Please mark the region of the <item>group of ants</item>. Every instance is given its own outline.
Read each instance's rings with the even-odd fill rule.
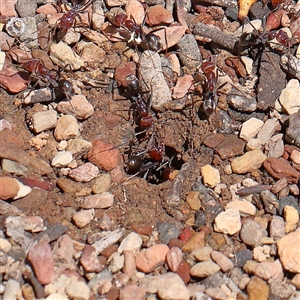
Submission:
[[[126,79],[127,86],[126,89],[132,103],[133,115],[135,126],[135,137],[129,141],[129,146],[126,146],[127,159],[125,169],[127,174],[131,174],[130,178],[138,175],[155,182],[161,182],[169,179],[170,174],[173,170],[172,161],[175,156],[167,156],[165,150],[165,145],[162,140],[158,140],[153,132],[148,134],[155,120],[155,114],[151,108],[151,104],[144,100],[139,81],[135,74],[130,74]],[[129,37],[127,40],[128,44],[133,43],[135,47],[141,50],[149,50],[158,52],[162,49],[160,38],[152,32],[145,34],[143,31],[143,24],[138,25],[132,17],[129,20],[126,14],[122,13],[113,16],[110,21],[113,25],[119,28],[120,34],[124,33]],[[21,68],[29,73],[28,86],[34,78],[35,82],[32,86],[31,91],[34,89],[40,80],[46,83],[53,89],[62,91],[69,102],[74,94],[73,86],[71,82],[65,79],[61,79],[60,72],[55,75],[47,68],[41,59],[33,58],[21,65]],[[210,56],[207,60],[202,63],[200,68],[205,79],[203,83],[203,95],[201,108],[204,115],[208,118],[215,112],[218,100],[218,71],[214,57]],[[240,36],[239,43],[239,49],[264,49],[271,40],[276,39],[278,43],[288,49],[291,44],[290,39],[285,31],[281,30],[272,30],[268,32],[260,32],[254,28],[253,32],[245,32]],[[92,4],[94,0],[81,1],[69,3],[64,0],[62,1],[71,8],[65,13],[54,27],[54,38],[55,42],[60,42],[67,33],[69,29],[75,26],[75,18]],[[147,138],[146,149],[140,149],[134,146],[137,140],[140,143]]]

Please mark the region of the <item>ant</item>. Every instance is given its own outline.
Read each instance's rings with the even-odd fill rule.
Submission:
[[[144,34],[142,29],[145,22],[145,17],[142,24],[138,25],[135,21],[131,15],[129,20],[127,19],[127,15],[123,13],[120,13],[111,18],[111,23],[117,27],[125,30],[124,34],[126,39],[126,33],[129,32],[130,36],[127,41],[128,44],[135,43],[133,44],[138,45],[144,50],[151,50],[157,52],[161,51],[162,45],[159,37],[152,33]]]
[[[52,87],[57,90],[62,90],[69,102],[74,94],[73,84],[69,81],[64,79],[59,79],[59,75],[54,76],[49,69],[45,66],[43,61],[40,59],[36,58],[28,61],[22,64],[22,68],[30,73],[29,79],[28,80],[28,84],[30,83],[32,78],[34,77],[38,79],[35,83],[31,89],[31,91],[32,91],[39,82],[39,79],[42,78]],[[30,93],[26,95],[28,97],[31,92]]]
[[[128,75],[126,79],[127,85],[127,90],[136,106],[136,122],[141,130],[144,131],[148,129],[152,126],[154,119],[151,111],[142,98],[142,96],[140,90],[140,86],[138,78],[134,75]]]
[[[89,0],[85,3],[78,3],[74,4],[74,0],[71,0],[73,5],[69,11],[63,15],[59,21],[59,29],[56,36],[57,42],[60,42],[67,33],[69,29],[73,27],[75,23],[75,20],[76,16],[83,12],[86,9],[92,4],[93,0]],[[64,0],[64,2],[67,6],[69,4]],[[56,25],[55,28],[56,30]]]

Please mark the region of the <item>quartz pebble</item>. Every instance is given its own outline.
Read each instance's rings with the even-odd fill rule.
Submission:
[[[90,210],[81,210],[75,213],[72,217],[72,218],[74,222],[77,227],[82,228],[89,224],[90,222],[94,217],[94,210],[92,209],[88,209]]]
[[[100,194],[106,192],[107,192],[111,183],[111,178],[110,174],[106,173],[102,174],[100,174],[96,180],[92,187],[92,190],[94,194]]]
[[[55,135],[56,140],[60,141],[63,140],[67,140],[78,137],[80,133],[79,130],[79,125],[75,117],[71,115],[63,115],[57,122],[54,132],[54,137]]]
[[[112,206],[114,202],[114,195],[108,192],[104,192],[104,193],[93,195],[85,197],[81,205],[81,207],[86,209],[95,208],[108,208]]]
[[[297,113],[300,108],[300,101],[299,96],[300,92],[299,81],[295,79],[291,79],[288,83],[285,89],[283,89],[279,97],[278,102],[276,102],[275,107],[279,111],[283,110],[285,112],[290,115],[294,113]]]
[[[226,256],[220,252],[218,251],[214,251],[211,253],[211,257],[215,263],[216,263],[220,266],[221,270],[225,273],[233,269],[234,265],[230,259]]]
[[[221,213],[215,218],[215,222],[214,227],[215,231],[225,233],[223,234],[228,234],[232,235],[236,233],[241,229],[241,225],[240,214],[238,210],[234,208],[230,208],[225,211]]]
[[[284,218],[286,222],[285,228],[285,232],[288,233],[292,231],[296,228],[299,221],[299,214],[297,210],[294,207],[287,205],[284,208]]]
[[[69,298],[69,299],[73,299],[88,300],[89,298],[90,290],[88,286],[85,282],[81,281],[79,281],[76,279],[72,279],[70,283],[66,286],[65,291]]]
[[[176,247],[172,247],[167,254],[166,259],[166,261],[171,271],[176,272],[178,269],[183,257],[182,253],[180,248]]]
[[[255,137],[264,124],[262,120],[255,118],[254,119],[253,117],[248,120],[244,122],[240,131],[240,138],[246,141],[249,141],[250,139]]]
[[[124,251],[133,251],[131,252],[136,253],[141,250],[140,249],[142,245],[142,240],[140,236],[134,232],[132,232],[126,236],[121,243],[118,249],[118,252],[122,253]]]
[[[55,167],[62,167],[66,166],[71,162],[73,158],[72,157],[72,153],[69,151],[60,151],[54,156],[51,162],[51,165]]]
[[[57,112],[53,110],[46,110],[48,111],[43,111],[33,114],[32,118],[32,122],[33,130],[37,133],[55,128],[57,121],[58,115],[57,117]]]
[[[201,176],[202,174],[204,184],[205,184],[211,187],[212,188],[216,186],[216,185],[220,183],[220,175],[219,170],[215,168],[210,165],[204,165],[206,166],[201,167]]]
[[[15,180],[19,186],[19,190],[16,196],[13,197],[14,200],[16,200],[20,198],[22,198],[28,195],[32,191],[31,187],[28,186],[23,184],[23,183],[18,180]]]
[[[215,263],[211,261],[206,261],[195,264],[190,271],[191,275],[196,277],[203,278],[207,277],[218,272],[220,269],[220,267]]]
[[[86,163],[72,170],[68,173],[68,176],[78,182],[88,182],[97,177],[99,173],[99,169],[94,165],[91,163]]]
[[[226,205],[225,209],[233,208],[237,209],[242,213],[249,215],[255,215],[256,211],[256,209],[254,205],[250,202],[246,200],[233,200]]]

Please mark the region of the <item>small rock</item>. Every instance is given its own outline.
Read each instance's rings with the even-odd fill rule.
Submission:
[[[140,2],[136,0],[133,0],[128,3],[127,4],[125,8],[126,9],[126,13],[128,17],[132,16],[136,23],[137,24],[142,24],[144,20],[145,16],[145,10],[143,6]]]
[[[89,298],[90,290],[88,286],[85,282],[81,281],[79,281],[76,279],[72,278],[72,281],[65,287],[65,291],[69,298],[69,299],[84,300],[88,300]]]
[[[223,134],[217,133],[213,133],[209,134],[204,138],[203,143],[205,145],[208,147],[215,149],[219,144],[225,140],[225,136]]]
[[[110,269],[112,273],[116,273],[121,270],[124,266],[124,262],[125,260],[124,256],[117,252],[114,252],[109,258],[107,262],[109,263],[109,271]]]
[[[266,245],[262,246],[258,246],[253,249],[253,259],[259,262],[261,262],[267,260],[270,256],[270,247]]]
[[[299,291],[300,287],[300,274],[296,274],[291,281],[291,282]]]
[[[127,285],[126,287],[120,290],[119,300],[131,300],[133,299],[138,300],[142,300],[146,299],[146,291],[142,288],[138,286],[134,285]]]
[[[36,13],[37,6],[37,2],[34,0],[28,0],[26,1],[17,1],[15,6],[16,10],[21,18],[29,16],[34,17]]]
[[[26,196],[31,193],[32,190],[31,187],[28,186],[23,184],[23,183],[17,180],[16,181],[19,186],[19,190],[17,194],[13,199],[14,200],[18,200],[16,199],[22,198]]]
[[[240,268],[244,266],[246,262],[252,259],[252,251],[248,249],[244,249],[246,250],[241,250],[236,252],[235,256],[236,262],[236,267],[240,267]]]
[[[180,99],[184,97],[188,92],[191,88],[193,84],[193,77],[190,75],[184,75],[183,77],[179,77],[175,86],[173,89],[172,96],[173,99]]]
[[[281,264],[279,260],[277,259],[275,262],[271,262],[267,261],[259,263],[255,268],[254,271],[254,275],[255,275],[267,281],[272,278],[281,279],[283,279],[283,272]]]
[[[124,263],[123,272],[129,276],[130,278],[136,273],[136,269],[135,256],[134,252],[129,250],[125,250],[123,251],[124,259]]]
[[[191,193],[190,191],[186,198],[187,203],[189,204],[190,208],[196,211],[198,211],[201,207],[201,202],[198,196],[199,196],[199,192],[195,191],[191,191]]]
[[[26,177],[28,169],[28,168],[23,165],[11,160],[7,159],[2,159],[2,163],[1,163],[3,171],[8,172],[12,174],[18,175],[22,175],[22,176]],[[1,199],[1,195],[0,197]]]
[[[137,234],[133,232],[132,232],[124,238],[120,245],[118,249],[118,252],[121,253],[124,251],[131,251],[134,253],[135,253],[139,252],[142,245],[142,241],[141,237]]]
[[[258,300],[256,299],[264,300],[268,300],[269,298],[269,287],[267,283],[263,280],[262,280],[255,276],[253,276],[247,286],[247,292],[249,296],[249,300]]]
[[[290,156],[290,158],[294,163],[299,164],[300,164],[300,151],[293,150]]]
[[[203,278],[207,277],[218,272],[220,269],[220,267],[215,263],[211,261],[206,261],[195,264],[190,271],[191,275],[196,277]]]
[[[189,266],[184,259],[183,259],[180,264],[176,272],[175,273],[179,275],[186,285],[190,280],[191,278],[190,275],[190,268]]]
[[[245,142],[240,139],[235,135],[228,135],[230,136],[226,136],[225,140],[218,144],[216,148],[215,149],[216,153],[224,160],[244,153]]]
[[[60,67],[63,68],[67,67],[74,71],[79,69],[84,66],[84,61],[65,43],[61,41],[57,44],[55,43],[51,43],[50,48],[50,57],[52,61]]]
[[[0,250],[6,253],[10,250],[12,246],[9,242],[9,241],[3,238],[0,238]]]
[[[101,208],[108,208],[112,206],[114,202],[114,195],[108,192],[104,192],[104,193],[93,195],[85,197],[83,201],[80,206],[83,208],[87,209],[94,208],[94,209]]]
[[[182,249],[185,252],[191,252],[199,248],[199,247],[203,247],[205,244],[204,238],[207,233],[203,230],[202,231],[194,233],[190,239],[186,242]]]
[[[240,157],[233,159],[231,165],[233,172],[239,174],[243,174],[248,172],[252,172],[258,169],[266,159],[267,158],[263,153],[261,150],[255,149],[245,153],[245,154]]]
[[[12,279],[8,279],[8,280],[6,283],[5,289],[2,300],[13,300],[18,299],[18,295],[21,294],[20,283]]]
[[[68,176],[78,182],[88,182],[97,177],[99,173],[99,169],[94,165],[91,163],[86,163],[72,170],[68,173]]]
[[[116,167],[119,163],[120,158],[120,154],[118,150],[111,145],[104,142],[100,140],[94,140],[92,143],[92,148],[88,153],[88,157],[89,161],[93,163],[100,168],[106,170],[106,171],[110,171]]]
[[[47,3],[47,4],[39,6],[36,11],[37,14],[44,13],[42,14],[48,15],[52,15],[56,13],[57,13],[57,11],[54,6],[49,3]]]
[[[179,230],[177,226],[175,224],[171,223],[162,223],[158,228],[160,242],[164,244],[168,244],[171,239],[174,238],[178,238],[179,234]]]
[[[76,159],[82,156],[88,152],[91,149],[92,145],[91,143],[81,138],[76,138],[78,139],[72,139],[68,140],[66,150],[71,152],[74,158],[76,158]]]
[[[80,263],[83,267],[86,272],[100,272],[104,267],[101,263],[99,259],[96,254],[95,248],[93,246],[89,245],[85,245],[84,250],[83,248],[82,254],[80,259]]]
[[[212,258],[214,262],[216,262],[224,273],[225,273],[233,269],[234,265],[230,259],[226,256],[220,252],[218,251],[213,251],[211,254],[211,258]]]
[[[0,199],[6,200],[9,199],[14,198],[18,193],[20,189],[20,187],[17,181],[13,178],[5,176],[1,177],[0,178]]]
[[[282,108],[286,113],[290,115],[294,113],[297,113],[300,108],[300,101],[299,96],[300,92],[299,81],[296,79],[291,79],[288,83],[285,89],[283,89],[279,97],[279,102]]]
[[[169,250],[168,246],[164,244],[159,244],[155,245],[150,247],[151,248],[141,250],[138,254],[136,258],[136,265],[139,270],[145,273],[149,273],[153,271],[159,266],[163,265],[165,261],[166,256]]]
[[[290,165],[288,161],[282,158],[275,158],[271,157],[267,159],[266,159],[263,164],[268,173],[273,177],[277,179],[286,178],[289,183],[297,183],[299,178],[300,178],[300,172],[299,172],[294,168]]]
[[[254,112],[257,108],[257,103],[255,98],[253,97],[246,97],[240,94],[237,94],[240,92],[236,89],[233,89],[232,93],[228,95],[228,101],[227,99],[228,104],[236,110],[240,112]]]
[[[81,210],[75,213],[72,217],[72,219],[77,227],[82,228],[89,224],[90,222],[94,217],[94,210],[92,209],[88,209],[90,210]]]
[[[155,5],[148,8],[146,18],[146,23],[151,26],[153,26],[161,24],[169,24],[173,22],[174,20],[172,16],[171,12],[166,9],[161,5]]]
[[[241,225],[240,214],[238,210],[233,208],[231,208],[221,213],[215,218],[215,222],[214,227],[215,231],[225,233],[223,234],[228,234],[232,235],[236,233],[241,229]]]
[[[243,213],[247,215],[255,215],[256,211],[256,207],[250,202],[246,200],[233,200],[227,204],[225,208],[226,210],[230,208],[238,209],[241,213]]]
[[[24,229],[24,230],[35,233],[44,231],[48,228],[44,226],[43,220],[41,217],[35,216],[23,216],[25,217],[21,217],[21,225]]]
[[[242,227],[240,234],[240,236],[243,242],[248,245],[252,246],[259,245],[259,242],[260,244],[262,238],[267,236],[267,231],[259,225],[259,224],[252,220],[246,220]]]
[[[35,275],[40,283],[43,285],[51,283],[54,273],[54,260],[52,251],[51,247],[47,241],[43,240],[42,240],[28,252],[27,258],[31,264],[34,270]]]
[[[300,257],[299,253],[300,237],[300,231],[297,231],[290,233],[279,240],[277,241],[278,253],[281,262],[285,270],[287,270],[293,273],[300,273]]]
[[[285,232],[288,233],[296,229],[297,225],[299,221],[299,214],[297,210],[293,207],[288,205],[284,207],[284,218],[286,222],[285,228]]]
[[[293,285],[286,282],[281,279],[276,279],[276,278],[270,280],[270,298],[284,299],[297,299],[298,297],[293,298],[296,289],[295,288]]]
[[[202,167],[201,168],[201,176],[202,174],[204,184],[205,184],[212,188],[214,187],[221,182],[219,170],[208,164]]]
[[[180,248],[176,247],[172,247],[167,254],[166,259],[166,261],[169,267],[172,272],[176,272],[178,269],[183,257],[182,253]]]
[[[58,120],[54,133],[55,138],[59,141],[64,140],[69,140],[69,139],[78,137],[80,133],[79,130],[79,125],[75,117],[71,115],[64,115]]]
[[[289,116],[289,125],[286,132],[286,136],[285,137],[287,141],[294,144],[299,147],[300,145],[300,139],[299,141],[300,131],[299,122],[300,118],[300,114],[299,112]]]
[[[57,123],[57,115],[56,111],[52,110],[47,110],[49,111],[43,111],[33,114],[32,119],[33,130],[37,133],[55,128],[55,127]]]
[[[94,112],[94,109],[92,105],[88,101],[84,95],[76,95],[72,96],[70,101],[60,101],[57,106],[57,110],[67,115],[68,114],[74,114],[77,119],[80,120],[85,120],[91,116]]]
[[[127,77],[130,75],[135,75],[136,73],[136,64],[133,62],[128,62],[123,64],[122,64],[116,68],[114,77],[118,84],[124,87],[127,87]]]
[[[281,198],[279,201],[279,206],[278,210],[279,214],[282,214],[285,206],[291,206],[295,208],[298,212],[300,215],[300,208],[298,204],[298,202],[296,198],[292,196],[288,196]]]
[[[213,250],[210,246],[203,246],[205,247],[201,247],[193,251],[193,252],[189,255],[193,257],[198,261],[204,261],[211,260],[211,254]]]
[[[69,165],[73,159],[72,157],[72,153],[69,151],[59,151],[54,157],[51,162],[51,165],[54,167],[63,167]]]
[[[149,293],[157,293],[160,299],[185,300],[189,300],[189,294],[187,289],[184,283],[181,278],[176,274],[171,272],[161,275],[149,276],[145,276],[140,282],[140,287],[145,289]]]

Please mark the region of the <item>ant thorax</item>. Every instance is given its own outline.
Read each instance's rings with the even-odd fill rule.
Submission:
[[[139,36],[141,35],[136,35],[136,32],[132,32],[130,35],[130,39],[128,40],[128,44],[133,43],[138,44],[136,45],[140,45],[142,41],[141,37]]]

